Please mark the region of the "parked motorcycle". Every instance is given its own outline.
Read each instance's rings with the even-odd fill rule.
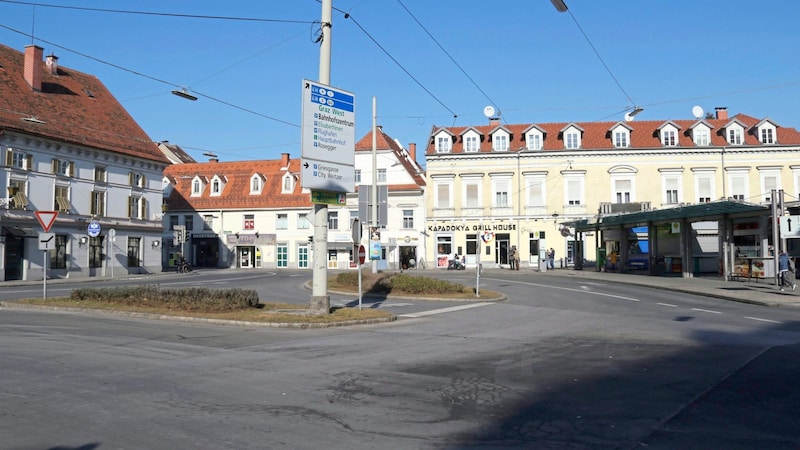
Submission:
[[[465,270],[466,266],[463,264],[459,258],[455,258],[448,261],[448,265],[447,270]]]
[[[187,273],[192,271],[192,266],[185,260],[181,260],[177,265],[177,272],[180,273]]]

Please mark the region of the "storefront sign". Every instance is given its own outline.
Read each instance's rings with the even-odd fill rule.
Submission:
[[[497,224],[470,225],[464,224],[452,224],[432,225],[428,226],[428,231],[432,232],[451,231],[472,231],[476,232],[481,231],[513,231],[517,229],[516,224],[506,224],[501,223]]]

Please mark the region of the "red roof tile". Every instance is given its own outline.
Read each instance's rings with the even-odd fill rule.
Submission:
[[[300,160],[289,160],[288,172],[296,177],[293,193],[282,194],[282,180],[287,171],[283,169],[282,160],[258,160],[253,161],[193,163],[170,165],[165,170],[163,174],[176,182],[167,200],[168,210],[262,209],[277,208],[300,208],[312,206],[310,194],[302,192],[299,180]],[[215,175],[228,180],[219,196],[210,196],[210,186],[206,185],[201,196],[191,196],[192,181],[197,175],[209,183]],[[260,194],[250,194],[250,180],[255,173],[267,178]]]
[[[512,152],[525,148],[524,133],[534,125],[545,133],[543,151],[565,151],[563,138],[560,134],[566,127],[573,125],[582,129],[581,150],[586,151],[615,149],[610,131],[619,122],[563,122],[561,123],[513,124],[502,127],[512,133],[508,144]],[[630,149],[653,148],[675,149],[675,147],[664,147],[661,143],[659,129],[668,122],[679,128],[678,137],[678,147],[691,148],[702,148],[695,145],[692,138],[691,129],[699,120],[672,120],[623,122],[630,130]],[[729,146],[722,130],[735,119],[745,127],[744,145],[761,146],[754,132],[754,126],[763,121],[743,114],[738,114],[728,119],[707,119],[701,120],[711,126],[710,146],[715,147]],[[426,155],[436,155],[436,147],[433,136],[442,130],[460,138],[454,140],[451,153],[463,153],[463,142],[459,136],[468,129],[474,129],[483,136],[480,153],[495,153],[487,143],[491,132],[498,128],[496,124],[455,127],[434,127],[425,151]],[[800,132],[793,128],[777,127],[777,145],[800,145]]]
[[[170,162],[149,137],[107,89],[96,77],[61,66],[57,70],[55,75],[41,60],[41,91],[34,90],[24,77],[25,54],[0,44],[0,84],[2,91],[0,98],[0,129],[10,130],[69,143],[77,144],[165,163]],[[44,124],[20,120],[24,117],[35,117]]]
[[[425,178],[418,171],[418,166],[415,160],[412,164],[410,160],[411,157],[409,152],[403,149],[401,145],[394,139],[387,135],[380,126],[377,127],[376,142],[376,150],[390,150],[394,153],[397,160],[402,164],[404,168],[412,177],[416,185],[408,188],[418,188],[426,185]],[[372,131],[370,131],[355,144],[355,152],[372,152]],[[390,186],[389,190],[397,190],[398,186]]]

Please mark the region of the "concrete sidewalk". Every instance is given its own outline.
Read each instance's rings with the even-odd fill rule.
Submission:
[[[795,292],[789,287],[782,293],[771,279],[757,279],[725,282],[721,277],[711,276],[702,276],[690,278],[684,278],[676,276],[654,276],[606,272],[598,272],[594,270],[555,269],[545,272],[515,272],[533,274],[538,277],[563,277],[581,280],[608,283],[619,283],[635,285],[705,296],[746,303],[768,306],[800,306],[800,287]]]

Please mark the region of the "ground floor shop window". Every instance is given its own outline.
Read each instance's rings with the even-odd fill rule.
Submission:
[[[298,247],[298,268],[309,268],[309,247],[306,245],[302,245]]]
[[[103,263],[104,255],[103,251],[104,241],[104,236],[100,236],[96,237],[90,237],[89,246],[89,268],[101,268]]]
[[[66,253],[67,235],[55,235],[55,249],[49,251],[50,261],[50,269],[66,269]]]
[[[128,267],[140,267],[141,263],[140,254],[141,237],[128,237],[127,258],[127,263]]]

